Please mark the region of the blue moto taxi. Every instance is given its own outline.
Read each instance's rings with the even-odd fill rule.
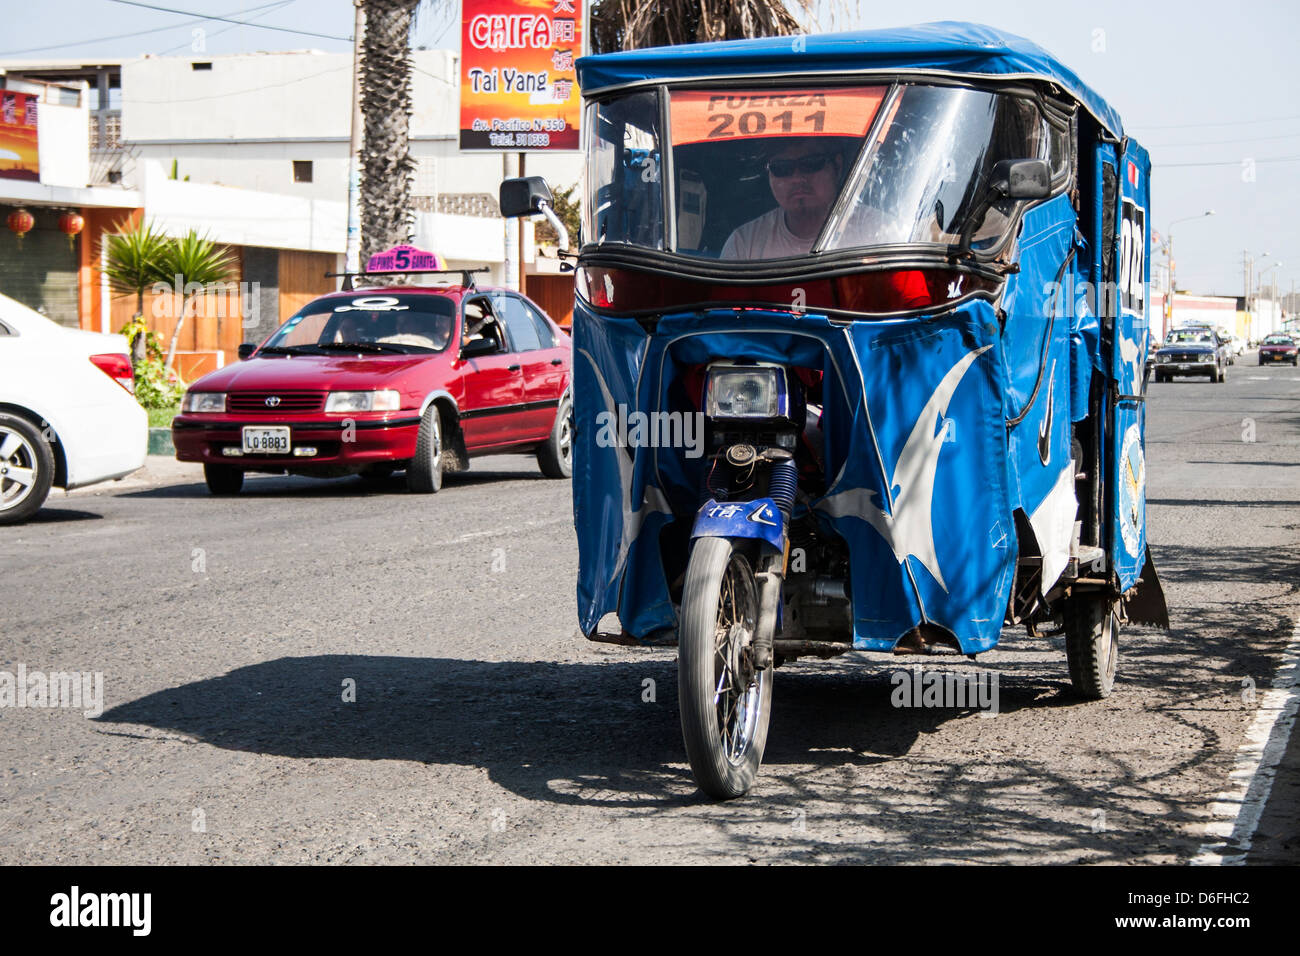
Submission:
[[[769,725],[774,667],[802,656],[828,657],[855,649],[917,654],[943,645],[969,656],[994,648],[1005,625],[1024,625],[1031,636],[1064,633],[1071,683],[1084,699],[1112,692],[1122,622],[1169,623],[1145,537],[1144,372],[1148,322],[1149,160],[1112,107],[1051,55],[1028,40],[975,24],[940,23],[897,30],[714,43],[585,57],[576,66],[585,102],[585,178],[574,309],[574,511],[581,558],[577,591],[581,628],[592,640],[678,645],[680,710],[687,755],[699,787],[716,799],[743,795],[756,779]],[[549,213],[549,188],[535,177],[502,184],[505,215]]]

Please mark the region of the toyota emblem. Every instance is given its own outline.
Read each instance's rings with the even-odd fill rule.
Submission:
[[[266,406],[273,408],[278,406],[282,400],[277,396],[270,396],[265,399]]]

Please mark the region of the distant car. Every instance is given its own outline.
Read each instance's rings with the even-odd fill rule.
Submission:
[[[1247,349],[1247,343],[1245,339],[1238,335],[1234,334],[1230,336],[1230,345],[1235,356],[1240,356],[1244,354]]]
[[[1296,367],[1300,362],[1300,347],[1294,337],[1283,334],[1273,334],[1266,337],[1260,344],[1258,360],[1259,365],[1282,363],[1288,363]]]
[[[134,398],[134,382],[128,344],[125,337],[65,328],[0,293],[0,525],[27,520],[40,509],[53,486],[70,489],[125,476],[143,466],[148,440],[147,414]]]
[[[1153,376],[1157,382],[1169,381],[1176,376],[1206,376],[1213,382],[1223,383],[1226,379],[1226,368],[1230,361],[1228,348],[1213,329],[1206,327],[1190,327],[1173,330],[1161,348],[1157,350]]]
[[[237,494],[247,472],[289,473],[325,477],[359,474],[374,480],[404,469],[408,490],[426,494],[440,490],[444,470],[467,469],[471,457],[499,453],[534,453],[545,476],[564,479],[570,475],[573,428],[570,382],[571,345],[568,335],[531,300],[512,291],[458,285],[373,287],[328,294],[309,303],[242,360],[193,382],[171,427],[178,460],[203,463],[207,486],[213,494]]]

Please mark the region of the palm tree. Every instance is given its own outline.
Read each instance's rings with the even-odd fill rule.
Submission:
[[[115,226],[117,234],[106,237],[104,254],[105,264],[101,270],[108,280],[111,291],[120,295],[136,294],[137,303],[134,319],[143,318],[143,299],[145,290],[161,281],[165,282],[169,278],[161,264],[169,240],[148,221],[133,228],[124,220]],[[137,364],[144,359],[144,336],[137,334],[131,344],[133,361]]]
[[[228,281],[234,273],[234,260],[227,250],[218,247],[214,241],[191,230],[185,237],[166,242],[160,264],[164,277],[175,284],[174,294],[182,296],[182,303],[168,347],[164,368],[169,374],[172,369],[179,337],[193,299],[214,285]]]
[[[361,107],[364,125],[364,144],[362,148],[360,206],[362,244],[360,261],[364,264],[370,255],[410,239],[412,227],[411,181],[416,164],[409,151],[409,126],[412,109],[410,37],[419,0],[360,0],[365,12],[365,27],[360,62]]]
[[[591,10],[591,46],[593,53],[754,37],[797,34],[804,30],[794,11],[798,10],[807,15],[811,12],[812,0],[659,0],[653,4],[641,0],[594,0]]]

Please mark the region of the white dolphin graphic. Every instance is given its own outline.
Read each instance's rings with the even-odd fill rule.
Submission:
[[[964,355],[945,375],[921,411],[889,477],[887,487],[900,489],[890,503],[890,515],[877,506],[864,509],[863,517],[887,540],[900,566],[909,555],[917,558],[947,593],[947,588],[941,572],[935,550],[932,520],[932,500],[939,456],[948,427],[947,422],[935,433],[939,419],[946,414],[949,403],[964,375],[976,358],[992,346],[987,345]]]
[[[1133,373],[1134,389],[1136,390],[1141,381],[1142,365],[1139,359],[1140,350],[1136,342],[1130,340],[1125,336],[1121,334],[1119,342],[1121,357],[1124,362],[1131,365]]]

